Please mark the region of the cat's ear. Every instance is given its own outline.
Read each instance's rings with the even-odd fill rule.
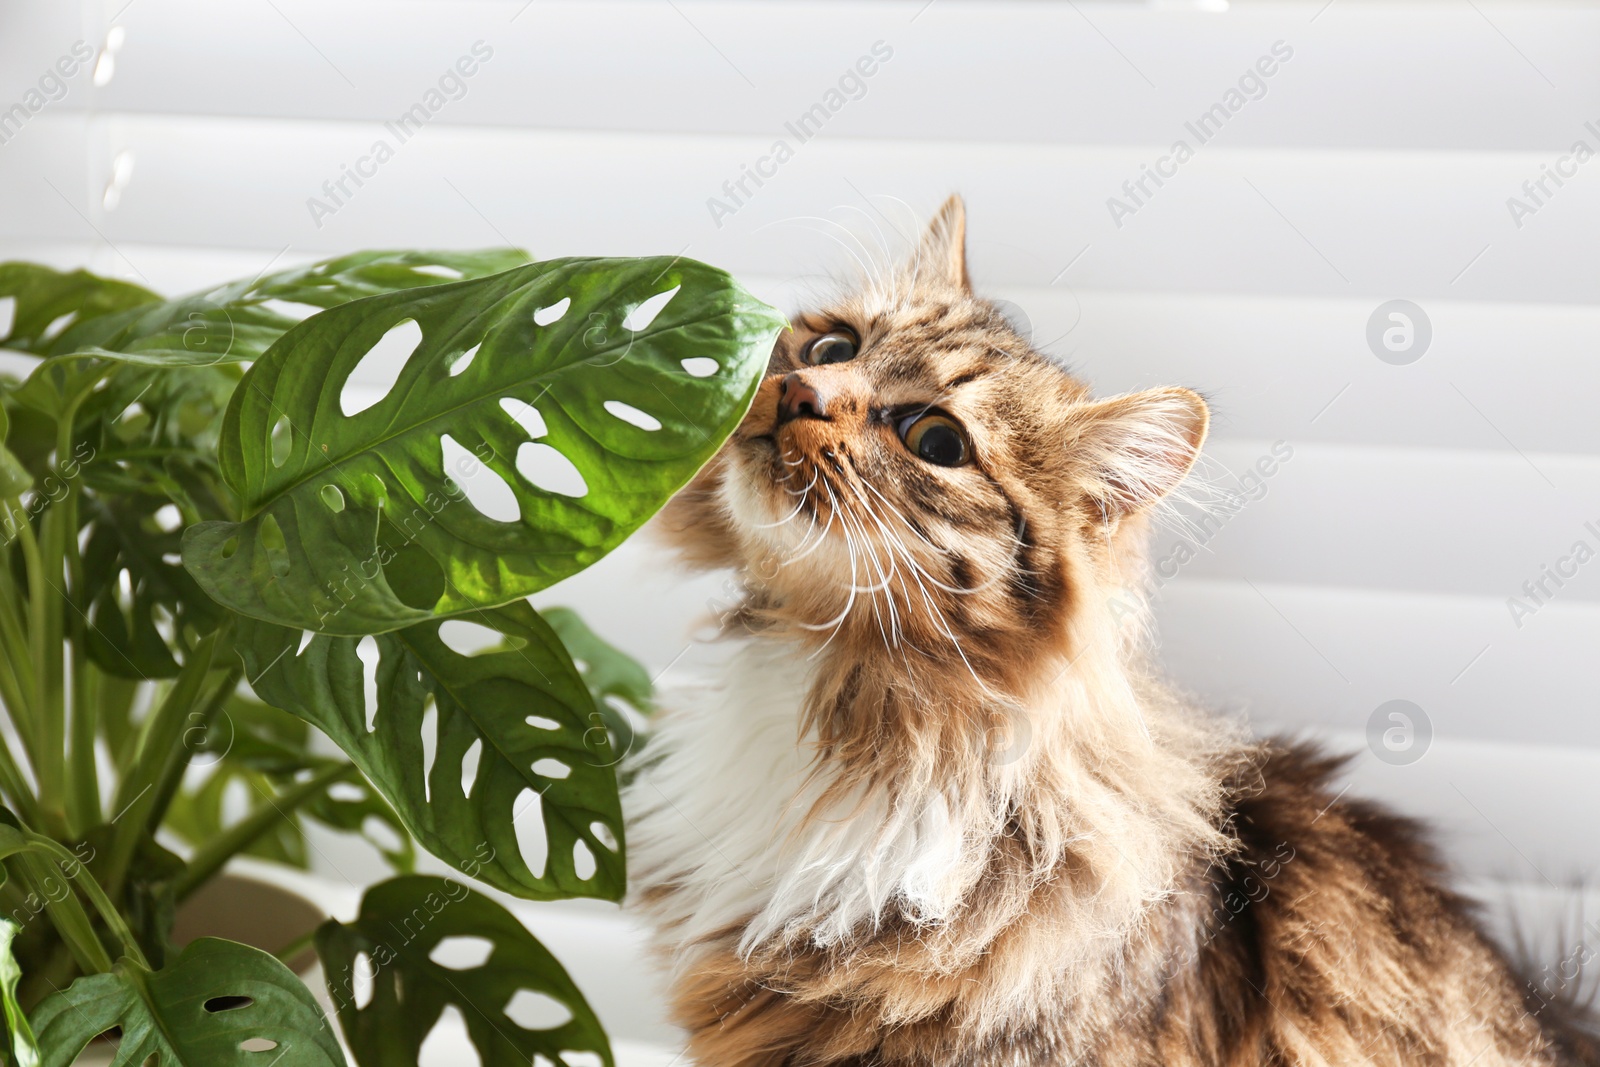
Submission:
[[[1199,456],[1209,425],[1209,409],[1196,392],[1172,386],[1085,403],[1071,411],[1071,468],[1082,473],[1088,494],[1099,503],[1104,514],[1112,519],[1148,507],[1172,492],[1185,478]]]
[[[970,291],[965,254],[965,239],[966,223],[964,203],[959,195],[952,195],[947,199],[931,221],[924,233],[914,258],[907,267],[918,281],[939,283],[962,291]]]

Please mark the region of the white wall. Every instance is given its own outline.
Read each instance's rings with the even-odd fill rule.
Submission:
[[[1572,3],[1235,3],[1225,14],[1130,3],[563,2],[551,0],[211,3],[200,0],[8,0],[0,10],[0,110],[10,105],[79,39],[102,52],[113,24],[122,40],[103,88],[83,74],[0,147],[0,256],[84,263],[170,291],[356,247],[523,245],[539,255],[683,253],[724,266],[785,306],[851,257],[853,232],[870,248],[902,240],[948,191],[967,195],[975,281],[1026,309],[1038,339],[1110,392],[1170,381],[1204,390],[1217,410],[1211,474],[1225,482],[1282,442],[1292,449],[1250,504],[1215,531],[1163,591],[1164,657],[1177,678],[1218,706],[1245,709],[1264,726],[1306,728],[1357,748],[1356,785],[1442,822],[1460,864],[1474,874],[1544,884],[1600,869],[1600,561],[1585,568],[1519,628],[1506,602],[1581,539],[1600,551],[1600,361],[1599,161],[1586,163],[1518,220],[1506,204],[1581,140],[1600,151],[1600,8]],[[633,544],[546,598],[574,603],[611,637],[662,670],[686,648],[687,616],[722,596],[717,578],[685,582],[645,546]],[[1412,765],[1386,765],[1365,744],[1369,716],[1396,697],[1416,702],[1432,724],[1432,746]],[[1419,303],[1432,325],[1431,347],[1409,366],[1380,362],[1365,339],[1373,310],[1397,297]],[[893,54],[806,144],[785,129],[879,41]],[[417,136],[403,143],[384,124],[420,101],[477,41],[493,52]],[[1185,129],[1277,44],[1292,53],[1205,145]],[[1119,225],[1106,203],[1181,137],[1195,155]],[[707,206],[782,137],[795,156],[726,218]],[[321,189],[382,139],[395,154],[337,205]]]

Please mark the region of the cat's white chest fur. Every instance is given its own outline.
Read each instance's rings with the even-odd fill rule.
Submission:
[[[800,936],[814,944],[839,944],[889,913],[932,923],[948,917],[976,876],[975,852],[982,840],[954,808],[952,798],[933,790],[894,805],[879,791],[833,800],[826,811],[812,810],[829,782],[813,765],[810,740],[799,736],[802,702],[810,684],[805,654],[775,642],[752,641],[737,652],[717,685],[666,694],[639,773],[624,796],[634,894],[658,885],[672,887],[649,905],[661,926],[682,948],[729,929],[741,929],[740,947],[748,950],[777,935]]]

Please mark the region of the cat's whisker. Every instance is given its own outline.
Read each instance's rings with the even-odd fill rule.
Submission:
[[[836,510],[830,506],[828,520],[814,542],[808,546],[804,539],[795,553],[791,555],[779,564],[780,568],[789,566],[811,555],[825,542],[835,520]],[[815,529],[815,516],[813,515],[813,529]]]
[[[797,491],[786,488],[783,490],[790,495],[802,498],[802,507],[805,498],[817,483],[817,478],[820,474],[820,467],[813,475],[812,481],[803,489]]]
[[[859,212],[872,226],[877,235],[879,247],[883,255],[883,260],[881,266],[875,265],[877,272],[877,277],[884,277],[893,278],[893,254],[882,228],[872,214],[859,206],[846,204],[844,209]]]
[[[899,575],[901,590],[905,596],[908,613],[911,606],[910,598],[904,575],[900,571],[898,564],[898,556],[904,553],[897,553],[893,542],[888,539],[891,535],[866,499],[851,485],[852,491],[862,506],[864,512],[886,537],[884,547],[891,566],[890,579]],[[903,639],[892,591],[886,591],[895,633],[896,646]],[[916,573],[916,562],[905,554],[905,561],[909,566],[912,580],[920,583]],[[861,478],[862,483],[866,484],[865,479]]]
[[[902,543],[908,563],[919,571],[929,582],[942,591],[956,595],[974,595],[988,590],[1006,577],[1006,572],[1002,570],[980,585],[966,588],[947,585],[938,580],[924,567],[910,556],[909,548]],[[943,556],[948,555],[949,551],[935,544],[919,530],[866,478],[862,477],[860,482],[870,491],[921,541]],[[1022,542],[1013,535],[1013,540],[1019,547]]]
[[[790,513],[781,519],[771,523],[753,524],[754,529],[770,529],[786,525],[803,510],[806,504],[805,490],[797,494],[801,499]],[[784,490],[788,493],[793,491]]]
[[[757,228],[752,232],[757,232],[769,226],[790,222],[819,222],[839,229],[856,241],[864,253],[866,248],[856,235],[837,221],[818,216],[792,216],[786,219],[776,221]],[[840,237],[826,230],[820,230],[813,227],[808,227],[812,231],[828,238],[838,244],[860,267],[863,279],[873,278],[873,271],[857,252]]]
[[[897,627],[893,597],[888,588],[891,575],[886,575],[872,543],[858,517],[848,513],[841,514],[842,521],[849,522],[853,521],[860,540],[863,553],[868,557],[880,580],[878,584],[853,590],[869,594],[874,616],[887,647],[891,646],[890,630]],[[890,618],[890,628],[886,630],[884,624],[884,610],[880,609],[876,595],[880,590],[885,592],[885,602]],[[849,488],[848,480],[843,480],[843,488]]]
[[[870,538],[866,537],[864,528],[861,528],[865,545],[872,558],[874,566],[882,578],[887,608],[890,616],[891,628],[895,636],[895,643],[898,644],[900,628],[897,606],[893,594],[888,588],[888,583],[899,573],[895,555],[891,548],[886,544],[885,551],[890,568],[886,577]],[[851,480],[847,478],[844,484],[862,506],[864,512],[882,530],[883,526],[871,509],[870,505],[856,488]],[[856,480],[864,480],[852,462],[851,472]]]
[[[959,639],[949,626],[943,613],[939,609],[913,569],[913,579],[917,581],[922,596],[934,623],[950,642],[972,679],[985,694],[996,700],[1005,700],[1004,696],[992,688],[978,673],[968,657]]]
[[[854,605],[856,597],[854,587],[857,570],[855,553],[848,530],[841,518],[841,528],[850,562],[851,571],[849,595],[845,606],[836,619],[828,624],[818,625],[803,623],[799,624],[802,628],[819,631],[832,627],[828,638],[807,659],[814,659],[824,651],[841,630]],[[838,503],[828,480],[824,477],[822,484],[830,499],[830,514],[838,515]]]

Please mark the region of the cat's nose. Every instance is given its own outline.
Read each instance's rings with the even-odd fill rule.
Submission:
[[[778,420],[779,424],[800,418],[828,419],[826,398],[798,372],[791,372],[782,379],[778,404]]]

